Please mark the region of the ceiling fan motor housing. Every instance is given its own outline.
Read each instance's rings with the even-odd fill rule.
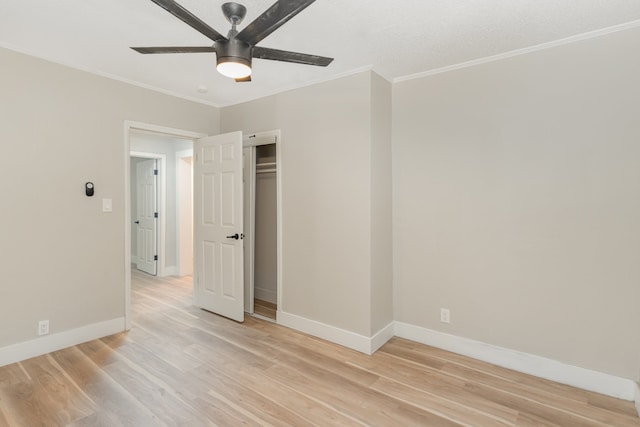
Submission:
[[[251,67],[251,59],[252,57],[251,46],[247,43],[237,39],[231,38],[233,39],[217,41],[215,44],[217,59],[217,63],[228,62],[239,62]]]

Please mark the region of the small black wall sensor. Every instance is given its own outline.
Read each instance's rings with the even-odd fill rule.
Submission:
[[[94,195],[94,184],[91,182],[87,182],[85,185],[85,190],[86,196],[90,197]]]

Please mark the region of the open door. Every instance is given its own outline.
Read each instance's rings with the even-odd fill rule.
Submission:
[[[137,226],[137,269],[152,275],[157,275],[157,224],[158,220],[157,207],[157,167],[155,159],[149,159],[136,164],[137,192],[137,218],[135,222]]]
[[[194,300],[196,306],[240,322],[244,321],[243,232],[243,217],[242,132],[235,132],[227,134],[203,138],[194,142]]]

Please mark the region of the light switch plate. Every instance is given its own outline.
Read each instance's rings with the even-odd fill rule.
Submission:
[[[104,198],[106,199],[102,199],[102,211],[105,212],[112,212],[112,199],[108,199]]]

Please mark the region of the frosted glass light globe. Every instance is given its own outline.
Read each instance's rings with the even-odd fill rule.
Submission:
[[[244,64],[237,62],[222,62],[217,64],[217,71],[223,75],[235,79],[244,78],[251,75],[251,68]]]

